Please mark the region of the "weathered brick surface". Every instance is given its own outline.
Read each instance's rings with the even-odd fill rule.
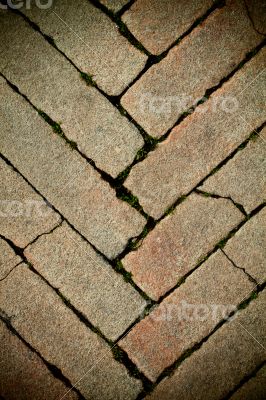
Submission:
[[[230,197],[236,202],[242,205],[248,213],[249,213],[263,202],[266,198],[266,187],[265,183],[266,169],[266,128],[264,128],[259,137],[249,143],[247,147],[242,151],[238,152],[233,159],[229,160],[229,162],[215,174],[205,181],[201,188],[205,191],[226,197]]]
[[[0,320],[0,337],[1,341],[0,360],[0,395],[9,400],[41,400],[61,398],[69,389],[60,381],[53,376],[41,359],[24,345],[22,341],[8,330],[3,322]],[[79,398],[72,390],[63,397],[67,400],[75,400]]]
[[[113,257],[123,250],[129,238],[138,235],[145,225],[145,220],[139,213],[124,202],[116,198],[114,190],[110,188],[108,184],[101,179],[99,174],[82,158],[74,151],[56,134],[52,130],[21,96],[17,95],[2,79],[0,83],[0,101],[3,127],[1,145],[1,151],[19,170],[45,197],[51,203],[95,246],[109,257]]]
[[[234,267],[222,253],[219,252],[212,256],[179,287],[169,296],[147,317],[134,327],[120,343],[122,347],[148,378],[154,381],[164,369],[168,367],[186,351],[208,334],[220,320],[227,316],[241,300],[255,285],[247,279],[243,272]]]
[[[12,248],[8,245],[6,241],[2,239],[0,239],[0,280],[4,279],[16,265],[22,261],[20,257],[16,255]]]
[[[243,268],[254,278],[260,283],[264,282],[266,277],[266,264],[265,259],[266,237],[266,208],[261,211],[250,220],[235,234],[233,238],[229,240],[223,250],[238,267]]]
[[[175,285],[188,272],[223,238],[227,235],[229,231],[239,223],[244,217],[238,210],[229,200],[208,198],[194,194],[192,194],[181,204],[177,208],[174,213],[167,217],[157,225],[155,229],[145,238],[143,243],[139,249],[130,253],[124,258],[123,263],[126,269],[132,273],[132,277],[136,284],[144,290],[148,295],[157,300]]]
[[[187,193],[205,177],[215,167],[237,147],[241,142],[247,138],[252,131],[263,123],[265,119],[265,94],[264,90],[265,70],[266,63],[265,58],[266,51],[263,49],[214,94],[210,98],[207,102],[199,107],[197,111],[187,118],[173,130],[167,140],[160,144],[156,150],[148,155],[146,159],[133,168],[125,184],[138,197],[146,212],[156,218],[160,217],[173,202],[182,195]],[[223,103],[223,99],[227,99],[228,103]]]
[[[29,184],[0,158],[0,233],[5,237],[10,240],[18,246],[23,248],[40,234],[48,232],[60,222],[60,216],[53,211],[45,202],[29,185]]]
[[[214,333],[203,346],[180,365],[180,366],[171,378],[163,380],[157,387],[152,395],[146,398],[150,400],[169,400],[176,399],[185,400],[189,399],[206,400],[217,400],[223,398],[247,375],[253,372],[254,369],[265,360],[266,330],[266,324],[263,318],[263,314],[265,307],[265,290],[261,295],[244,310],[239,312],[236,318],[222,326],[218,331]],[[247,398],[242,397],[243,400]]]
[[[52,286],[58,288],[65,297],[80,311],[84,314],[93,325],[98,327],[104,335],[113,340],[117,339],[139,315],[144,308],[146,303],[130,284],[125,282],[122,276],[113,271],[112,267],[105,262],[83,239],[64,223],[63,225],[55,230],[52,234],[39,238],[34,244],[27,248],[25,254],[27,258],[44,278],[50,282]]]
[[[102,12],[96,8],[86,0],[54,0],[51,8],[44,10],[39,9],[39,14],[37,11],[33,14],[31,10],[23,10],[34,22],[38,23],[42,31],[54,39],[55,43],[78,67],[82,71],[91,75],[98,85],[106,92],[111,95],[119,95],[144,67],[147,57],[132,45],[119,32],[116,25]],[[118,8],[118,4],[109,5],[113,8]]]
[[[0,32],[3,45],[0,51],[0,69],[8,79],[20,89],[22,93],[26,95],[35,106],[45,112],[55,121],[60,123],[67,137],[77,143],[80,150],[95,162],[97,166],[115,177],[123,169],[132,162],[137,151],[143,145],[143,140],[137,129],[102,95],[93,87],[88,85],[81,78],[77,70],[37,32],[32,29],[22,18],[7,11],[1,10],[0,15]]]
[[[217,85],[223,77],[230,73],[244,57],[246,53],[262,41],[262,36],[255,31],[247,15],[244,3],[240,0],[229,1],[225,7],[214,12],[202,25],[198,27],[178,45],[172,49],[163,61],[149,69],[129,90],[122,98],[122,104],[136,121],[152,136],[158,137],[165,133],[177,120],[179,116],[202,97],[207,89]]]
[[[31,344],[46,360],[60,368],[63,374],[79,389],[86,399],[134,399],[141,388],[141,383],[128,375],[125,367],[113,359],[112,353],[109,347],[99,336],[88,329],[66,306],[51,288],[25,266],[14,270],[5,280],[0,283],[1,290],[0,307],[10,319],[13,326],[27,342]]]
[[[163,0],[159,1],[153,0],[137,0],[123,16],[123,20],[134,35],[152,54],[159,54],[165,50],[191,26],[195,20],[204,14],[213,3],[213,0],[205,0],[200,2],[194,0],[189,2],[184,0],[179,1],[173,0]]]
[[[266,389],[265,391],[266,385],[266,368],[265,366],[260,369],[258,373],[247,382],[239,389],[236,391],[232,397],[230,397],[230,400],[242,400],[246,399],[251,400],[261,400],[265,399]]]
[[[258,32],[265,35],[266,33],[266,4],[264,0],[249,0],[246,4],[248,9],[251,20],[253,21],[254,27]]]
[[[114,12],[116,12],[118,11],[130,1],[128,0],[100,0],[100,4],[101,3]]]

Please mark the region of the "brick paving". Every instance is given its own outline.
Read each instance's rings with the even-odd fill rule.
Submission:
[[[6,400],[102,399],[133,400],[185,400],[265,399],[265,389],[265,243],[266,232],[265,215],[266,130],[265,93],[265,3],[261,0],[192,1],[124,0],[53,0],[44,5],[39,2],[23,2],[17,6],[0,4],[0,139],[0,339],[0,398]]]

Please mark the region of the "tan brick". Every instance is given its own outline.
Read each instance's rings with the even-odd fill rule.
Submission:
[[[53,376],[39,357],[25,346],[24,343],[7,329],[4,323],[0,320],[0,336],[1,340],[0,361],[0,395],[9,400],[40,400],[60,398],[69,390],[64,384]],[[63,397],[67,400],[78,400],[77,396],[72,390]]]
[[[97,166],[107,172],[114,177],[133,161],[136,153],[143,144],[143,140],[137,129],[95,88],[86,84],[81,78],[77,70],[37,32],[32,29],[21,17],[3,9],[0,13],[0,31],[3,45],[0,51],[0,69],[7,78],[25,94],[34,105],[46,113],[55,121],[61,124],[63,130],[67,137],[77,143],[80,150],[95,162]]]
[[[265,183],[266,167],[266,128],[264,128],[260,134],[259,137],[249,143],[246,148],[236,154],[234,158],[228,161],[228,163],[217,172],[204,182],[204,184],[199,188],[205,191],[226,197],[230,197],[236,202],[242,205],[246,211],[249,213],[262,203],[266,198],[266,187]]]
[[[266,365],[259,370],[256,375],[249,380],[239,389],[234,393],[232,397],[230,397],[230,400],[241,400],[245,399],[252,400],[261,400],[265,399],[266,377]]]
[[[262,41],[262,36],[255,32],[247,15],[244,3],[240,0],[230,0],[225,7],[214,12],[202,25],[198,27],[178,45],[172,49],[164,60],[157,65],[152,66],[128,91],[122,98],[122,104],[136,121],[152,136],[159,137],[172,127],[180,115],[199,100],[204,94],[206,90],[218,84],[222,78],[231,72],[245,56],[246,53],[252,49]]]
[[[96,334],[91,331],[73,314],[51,288],[25,266],[15,270],[0,284],[1,288],[0,307],[11,320],[12,325],[26,341],[32,345],[47,361],[57,366],[68,379],[79,389],[86,399],[134,399],[141,388],[141,383],[128,375],[124,366],[113,359],[112,353],[108,345]]]
[[[210,98],[206,103],[202,105],[173,130],[167,140],[160,144],[155,151],[150,153],[146,159],[133,168],[125,184],[139,199],[146,212],[156,218],[160,217],[164,212],[177,198],[187,193],[194,187],[215,167],[249,136],[251,132],[263,123],[265,119],[265,95],[264,91],[265,71],[265,49],[263,49],[214,94]]]
[[[21,176],[17,173],[0,158],[0,231],[2,235],[9,239],[18,246],[23,248],[40,234],[51,231],[61,220],[60,216],[53,211],[46,203],[41,196],[37,194]]]
[[[123,16],[122,18],[130,30],[139,41],[153,54],[160,54],[165,50],[191,26],[195,20],[204,14],[213,3],[213,0],[205,0],[200,2],[194,0],[189,2],[185,0],[178,1],[174,0],[163,0],[159,1],[153,0],[137,0]]]
[[[52,130],[22,97],[17,94],[1,79],[0,101],[3,127],[1,145],[2,152],[49,202],[55,206],[88,240],[109,257],[113,257],[122,251],[127,243],[129,238],[138,235],[144,227],[146,221],[140,214],[126,203],[116,198],[115,192],[86,161],[77,152],[73,150],[56,134]]]
[[[92,247],[88,244],[65,223],[63,225],[55,230],[52,234],[39,238],[35,243],[26,249],[25,254],[27,258],[44,278],[51,283],[52,286],[58,288],[65,297],[80,311],[84,314],[93,325],[98,327],[105,336],[112,340],[117,339],[139,315],[147,303],[142,298],[130,284],[125,282],[122,276],[117,274],[107,262],[94,251]]]
[[[13,249],[8,245],[6,241],[0,238],[0,280],[3,280],[10,272],[16,265],[22,261],[20,257],[16,255]]]
[[[150,400],[171,400],[174,398],[182,400],[192,399],[203,400],[217,400],[223,398],[247,375],[253,372],[254,369],[265,360],[265,336],[266,328],[265,319],[263,319],[263,312],[265,308],[265,290],[259,297],[248,306],[248,308],[238,313],[236,318],[225,324],[209,338],[207,342],[203,344],[201,348],[184,361],[172,376],[163,380],[157,387],[152,395],[146,398]],[[242,397],[243,400],[250,397]]]
[[[34,22],[38,23],[42,31],[54,39],[55,43],[75,64],[79,69],[88,74],[92,75],[98,86],[110,95],[119,95],[138,74],[144,68],[147,58],[145,54],[141,52],[128,42],[129,41],[120,34],[116,25],[102,12],[85,0],[54,0],[51,7],[46,10],[39,9],[33,13],[32,10],[26,10],[24,6],[23,12],[31,18]],[[128,1],[119,1],[108,6],[113,10],[117,9]]]
[[[132,277],[138,286],[145,292],[154,299],[157,300],[174,286],[188,272],[195,267],[198,262],[223,238],[227,235],[229,231],[239,223],[244,218],[238,210],[229,200],[208,198],[194,194],[192,194],[181,204],[176,209],[173,214],[167,217],[161,222],[156,227],[144,240],[140,248],[130,253],[124,258],[123,263],[126,269],[132,273]]]
[[[186,350],[190,348],[211,332],[217,323],[231,312],[244,296],[250,292],[254,286],[248,279],[243,272],[234,267],[222,253],[219,252],[212,256],[179,287],[170,295],[147,317],[134,327],[120,343],[123,349],[127,351],[129,356],[149,379],[155,381],[162,371],[180,357]]]
[[[114,12],[116,12],[118,11],[130,1],[128,0],[100,0],[100,4],[101,3]]]
[[[250,220],[228,241],[223,250],[239,268],[244,268],[246,272],[247,272],[260,283],[264,283],[266,276],[266,264],[265,259],[266,237],[266,208],[261,211]]]
[[[254,27],[258,32],[265,35],[266,33],[266,4],[264,0],[249,0],[246,4],[251,20],[253,21]]]

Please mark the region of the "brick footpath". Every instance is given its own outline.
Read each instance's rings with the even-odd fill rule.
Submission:
[[[40,7],[37,2],[7,8],[0,3],[0,118],[1,124],[0,139],[0,398],[6,400],[100,399],[105,400],[177,400],[265,399],[266,368],[265,307],[266,189],[265,36],[266,30],[265,5],[262,0],[191,1],[123,0],[54,0],[46,7]]]

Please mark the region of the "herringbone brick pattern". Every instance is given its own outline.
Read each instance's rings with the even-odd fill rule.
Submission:
[[[0,263],[0,398],[6,400],[94,399],[99,400],[186,400],[265,399],[266,324],[263,314],[265,310],[266,185],[265,181],[266,161],[265,62],[266,7],[262,0],[191,1],[161,0],[81,0],[13,1],[0,1],[0,116],[1,120],[0,143]]]

